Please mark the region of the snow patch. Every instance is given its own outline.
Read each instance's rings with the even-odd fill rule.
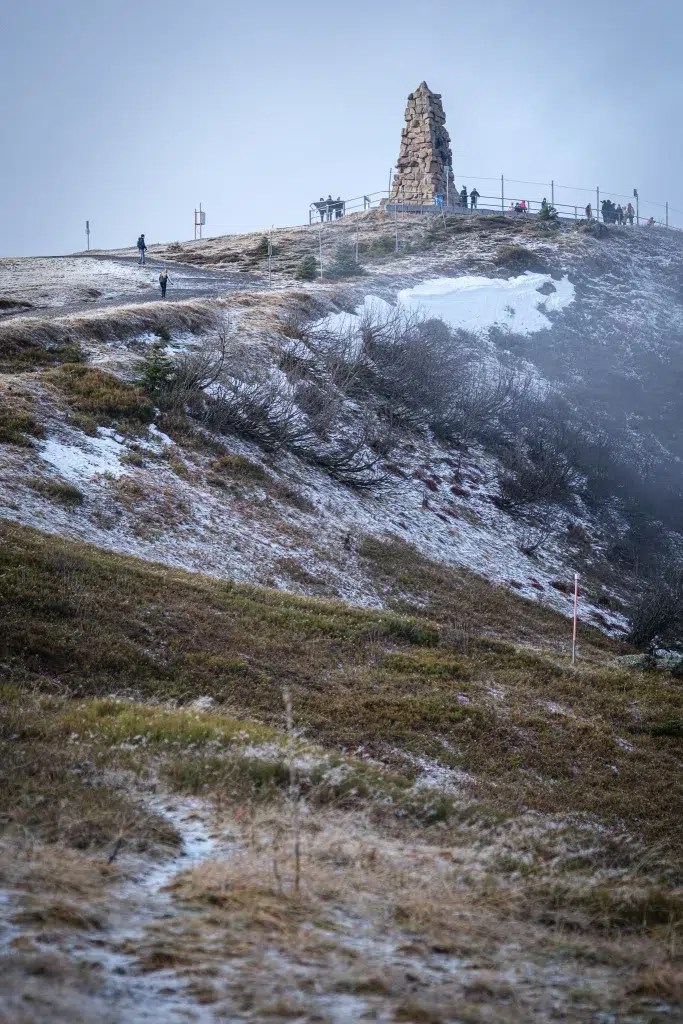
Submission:
[[[504,279],[469,276],[431,279],[411,288],[400,291],[397,298],[400,304],[443,320],[453,327],[482,335],[495,326],[515,334],[528,335],[551,327],[552,323],[546,314],[563,310],[575,300],[575,288],[566,276],[555,282],[550,275],[527,272],[520,276]],[[549,283],[555,289],[547,295],[539,290]]]
[[[125,448],[116,438],[103,433],[99,436],[85,439],[80,446],[63,443],[54,438],[50,438],[41,443],[38,454],[41,459],[49,464],[65,479],[74,483],[92,479],[100,474],[108,474],[116,479],[126,472],[119,460]]]

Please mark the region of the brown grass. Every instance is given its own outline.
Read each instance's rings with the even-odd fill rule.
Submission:
[[[125,422],[150,423],[153,413],[153,407],[148,397],[139,389],[120,380],[108,372],[92,367],[77,365],[65,365],[48,373],[46,377],[65,397],[71,409],[77,414],[91,418],[97,423],[106,425],[121,421]]]
[[[465,597],[465,582],[452,601],[435,586],[431,620],[365,610],[206,579],[98,551],[5,524],[0,529],[0,593],[4,617],[3,654],[16,680],[56,681],[73,694],[94,695],[122,692],[155,698],[189,700],[203,693],[230,704],[239,716],[281,725],[280,685],[290,685],[298,721],[311,737],[331,747],[363,750],[402,768],[397,749],[424,755],[476,776],[478,795],[507,810],[527,807],[542,811],[598,815],[605,823],[627,826],[663,844],[676,844],[680,837],[678,818],[680,737],[641,732],[640,724],[680,719],[683,696],[674,682],[612,667],[604,661],[611,643],[596,636],[590,664],[576,671],[564,660],[452,628],[453,617]],[[470,630],[479,622],[509,630],[512,614],[537,637],[546,628],[552,643],[563,619],[474,579],[478,609],[470,614]],[[549,712],[548,700],[565,711]]]

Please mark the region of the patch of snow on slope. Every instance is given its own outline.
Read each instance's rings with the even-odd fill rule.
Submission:
[[[430,316],[442,319],[453,327],[482,334],[494,327],[506,329],[515,334],[527,335],[553,326],[546,313],[563,310],[575,300],[575,288],[565,275],[560,281],[554,281],[549,274],[528,273],[507,279],[467,276],[455,278],[436,278],[399,292],[398,301],[405,306],[426,312]],[[547,295],[540,291],[543,286],[551,283],[555,290]]]
[[[125,449],[123,445],[113,437],[107,435],[84,439],[82,445],[77,446],[63,443],[53,437],[41,443],[39,456],[56,470],[65,479],[75,483],[92,479],[99,474],[108,474],[113,477],[118,478],[126,472],[119,460]]]

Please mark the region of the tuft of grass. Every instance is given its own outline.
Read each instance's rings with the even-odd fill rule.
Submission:
[[[271,478],[261,466],[244,456],[234,453],[225,453],[211,463],[211,472],[219,481],[228,478],[249,483],[265,483]]]
[[[494,259],[495,264],[502,268],[520,273],[529,270],[541,271],[547,269],[544,261],[532,250],[522,245],[509,244],[500,247],[496,253]]]
[[[85,500],[83,493],[73,484],[63,481],[37,477],[28,482],[31,489],[49,499],[63,505],[68,508],[74,508],[83,504]]]
[[[3,401],[0,405],[0,444],[31,445],[30,437],[42,437],[44,433],[42,427],[32,413],[26,409],[7,404]]]
[[[117,422],[127,422],[150,423],[153,417],[153,405],[140,389],[124,382],[105,371],[92,367],[73,365],[66,365],[50,372],[49,378],[67,400],[72,410],[79,414],[91,417],[100,425],[106,425]]]

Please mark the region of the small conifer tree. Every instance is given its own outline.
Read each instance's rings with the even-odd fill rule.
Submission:
[[[318,274],[318,268],[316,260],[314,256],[309,254],[302,259],[298,265],[295,272],[295,277],[297,280],[310,281],[315,279]]]
[[[557,225],[559,219],[556,208],[552,205],[547,204],[541,207],[538,214],[538,221],[547,226]]]
[[[340,243],[337,247],[332,260],[327,270],[329,276],[335,278],[340,278],[356,276],[364,273],[364,268],[356,261],[355,248],[351,244],[345,243]]]
[[[157,342],[152,347],[150,351],[138,366],[139,373],[138,384],[151,398],[158,400],[171,384],[175,376],[175,366],[172,358],[167,355],[165,347],[161,342]]]
[[[269,236],[263,235],[257,244],[255,252],[256,256],[260,258],[267,258],[270,251],[271,253]]]

